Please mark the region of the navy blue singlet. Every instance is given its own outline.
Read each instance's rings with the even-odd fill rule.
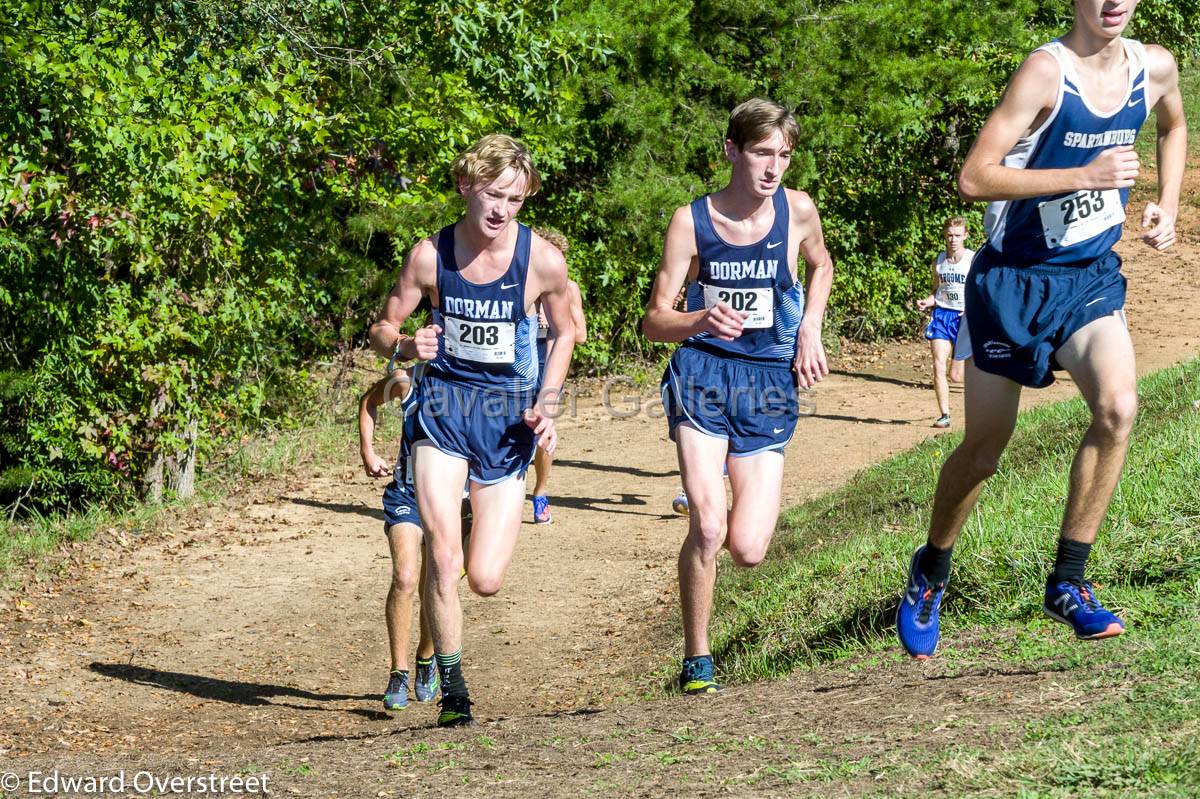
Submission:
[[[697,311],[723,301],[735,309],[748,314],[743,334],[733,341],[724,341],[706,332],[688,338],[682,346],[693,347],[721,355],[768,365],[789,365],[795,356],[797,332],[802,318],[804,298],[803,288],[793,278],[787,262],[789,238],[789,209],[785,189],[780,186],[773,198],[775,217],[769,233],[758,242],[747,245],[733,245],[722,240],[713,225],[706,195],[691,203],[699,263],[698,278],[687,286],[687,311]]]
[[[534,390],[538,381],[538,361],[536,353],[537,315],[525,313],[524,301],[530,254],[531,230],[518,222],[518,235],[513,257],[508,269],[500,278],[487,284],[475,284],[464,279],[454,256],[454,226],[450,225],[440,231],[437,242],[438,262],[437,276],[438,304],[434,320],[443,328],[437,356],[429,364],[430,372],[453,382],[472,384],[490,390],[518,394]]]
[[[1120,238],[1129,189],[1085,190],[1020,200],[991,202],[984,218],[990,247],[1002,255],[991,260],[1011,266],[1039,264],[1079,266],[1091,263],[1109,251]],[[1053,111],[1038,129],[1019,140],[1003,161],[1003,166],[1032,169],[1076,168],[1086,165],[1108,148],[1132,144],[1148,114],[1145,50],[1140,41],[1121,39],[1128,61],[1128,85],[1121,103],[1106,113],[1099,112],[1082,93],[1073,58],[1062,43],[1056,40],[1038,49],[1052,55],[1059,64],[1060,76],[1057,99]]]

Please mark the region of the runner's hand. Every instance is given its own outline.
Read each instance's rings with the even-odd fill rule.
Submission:
[[[827,375],[829,371],[819,329],[814,329],[802,324],[799,332],[796,357],[793,366],[800,387],[807,389],[819,382]]]
[[[427,361],[436,358],[438,353],[438,337],[443,331],[439,325],[433,324],[418,329],[413,339],[416,349],[416,358]]]
[[[364,455],[362,459],[365,472],[369,477],[378,478],[387,476],[391,471],[391,467],[382,459],[373,453],[369,455]]]
[[[539,437],[537,445],[548,454],[553,454],[557,441],[557,435],[554,420],[551,416],[544,414],[537,406],[526,410],[524,414],[524,421],[533,431]]]
[[[1142,216],[1142,228],[1151,228],[1142,234],[1142,241],[1160,251],[1167,250],[1176,240],[1175,221],[1172,215],[1154,203],[1148,203]]]
[[[702,319],[702,331],[710,333],[722,340],[733,341],[742,335],[744,322],[748,314],[736,311],[723,301],[719,301],[707,310]]]
[[[916,307],[921,311],[926,311],[935,305],[935,300],[932,294],[916,301]]]
[[[1085,185],[1080,188],[1099,190],[1126,188],[1133,186],[1139,171],[1138,157],[1132,146],[1124,145],[1107,149],[1082,168],[1085,175]]]

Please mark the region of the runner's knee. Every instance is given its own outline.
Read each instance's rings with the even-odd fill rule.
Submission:
[[[731,536],[729,547],[730,554],[735,564],[742,567],[754,567],[761,563],[765,556],[769,540],[736,540]]]
[[[408,563],[403,564],[394,564],[392,572],[392,586],[393,590],[404,596],[410,596],[416,591],[419,577],[419,569]]]
[[[689,538],[692,543],[699,551],[701,557],[707,560],[715,558],[726,538],[726,521],[724,513],[699,518],[694,524],[689,533]],[[693,513],[697,512],[694,507]]]
[[[1136,391],[1131,389],[1104,397],[1097,405],[1093,415],[1093,426],[1107,437],[1120,441],[1128,438],[1137,415],[1137,398]]]
[[[503,574],[484,571],[478,568],[474,568],[468,572],[467,578],[470,589],[478,596],[489,597],[498,593],[502,586]]]
[[[972,442],[964,441],[947,461],[943,468],[948,468],[962,471],[973,482],[979,482],[987,479],[994,475],[998,470],[1001,455],[1003,451],[1003,442],[997,447],[994,442]]]

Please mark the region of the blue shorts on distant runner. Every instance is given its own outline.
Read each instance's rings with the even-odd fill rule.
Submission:
[[[929,340],[942,339],[953,343],[957,340],[963,312],[949,309],[939,306],[935,306],[931,319],[925,329],[925,338]]]

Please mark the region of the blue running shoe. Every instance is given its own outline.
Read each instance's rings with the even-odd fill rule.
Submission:
[[[1124,625],[1119,617],[1104,608],[1095,597],[1094,590],[1089,582],[1060,581],[1056,583],[1047,582],[1043,610],[1050,618],[1071,626],[1077,638],[1091,640],[1117,636],[1124,632]]]
[[[384,694],[383,701],[386,710],[400,710],[406,707],[408,702],[408,683],[409,675],[407,671],[391,671],[387,688]]]
[[[929,583],[918,567],[924,546],[916,551],[911,561],[906,590],[898,608],[896,620],[898,639],[910,655],[919,660],[926,660],[936,652],[939,639],[939,609],[946,587],[946,583],[934,584]]]
[[[548,497],[544,496],[533,496],[534,520],[536,524],[546,524],[552,522],[551,514],[549,508]]]
[[[714,680],[714,665],[711,655],[703,655],[684,659],[681,674],[679,679],[680,689],[683,693],[691,695],[706,694],[713,694],[721,691],[721,686]]]
[[[418,658],[416,662],[416,674],[414,686],[414,690],[416,701],[424,703],[432,702],[436,698],[440,685],[440,678],[435,664],[432,658],[425,660]]]

